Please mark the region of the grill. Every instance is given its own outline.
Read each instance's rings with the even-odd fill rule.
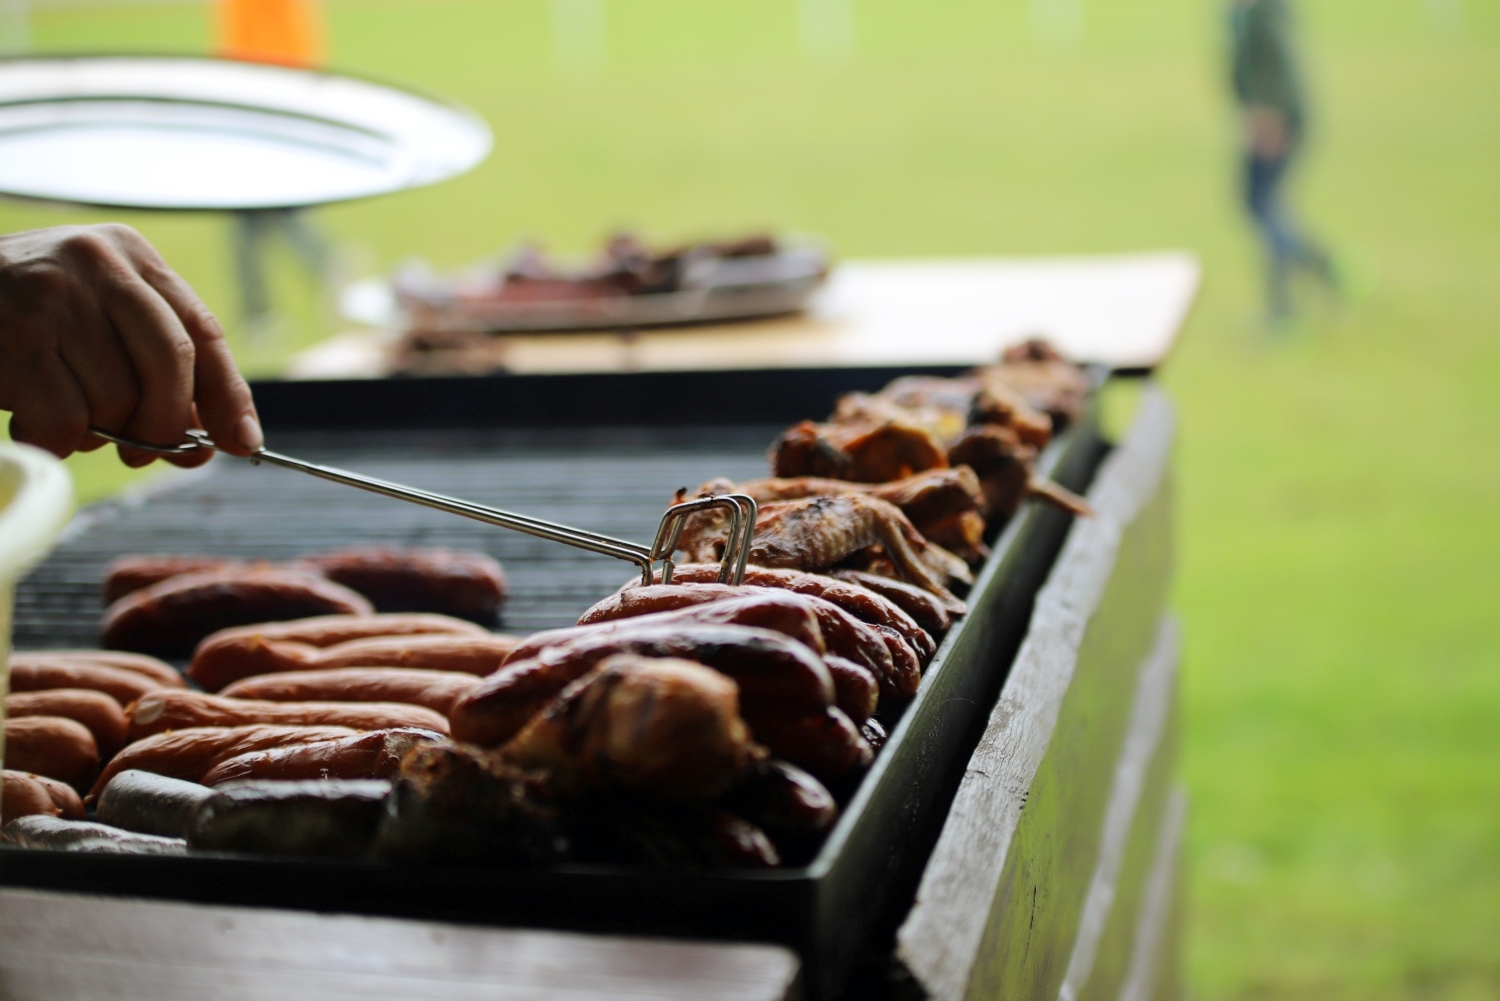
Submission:
[[[1060,547],[1070,519],[1032,502],[1007,527],[969,597],[971,614],[949,633],[915,697],[814,861],[805,867],[766,871],[661,872],[573,864],[522,871],[211,854],[164,858],[0,849],[0,883],[205,901],[648,934],[704,936],[783,942],[800,951],[809,998],[837,997],[863,949],[875,956],[907,906],[972,747],[1027,625],[1033,597]],[[292,455],[647,543],[673,491],[721,474],[738,479],[766,474],[765,446],[790,421],[828,412],[839,392],[877,389],[904,370],[843,370],[390,380],[355,383],[268,384],[255,391],[274,448]],[[275,560],[355,544],[434,545],[483,550],[504,563],[512,585],[503,627],[522,631],[572,624],[581,610],[632,576],[631,565],[277,469],[220,458],[153,495],[88,511],[61,547],[17,589],[15,632],[17,647],[89,645],[97,641],[100,571],[113,556],[135,552],[206,553]],[[1073,490],[1085,490],[1104,449],[1091,418],[1056,441],[1043,458],[1042,469]],[[713,415],[714,424],[693,424],[697,413]]]

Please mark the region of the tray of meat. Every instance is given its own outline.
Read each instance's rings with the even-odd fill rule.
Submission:
[[[462,347],[478,334],[634,328],[766,317],[799,311],[828,275],[828,254],[816,246],[791,244],[761,234],[725,242],[703,242],[654,251],[631,234],[614,236],[593,261],[579,267],[565,267],[532,245],[521,248],[503,265],[456,278],[440,276],[416,265],[397,273],[393,289],[407,332],[402,348],[411,354]]]
[[[444,381],[460,399],[422,428],[349,430],[349,396],[316,402],[319,387],[297,387],[302,403],[261,393],[261,412],[278,444],[396,481],[541,512],[626,538],[646,536],[666,508],[685,505],[669,563],[628,577],[609,559],[277,470],[220,460],[153,498],[96,510],[17,591],[0,880],[11,884],[221,902],[579,929],[778,941],[800,951],[808,997],[839,997],[862,955],[876,955],[904,907],[1071,518],[1090,516],[1080,497],[1104,451],[1091,408],[1096,379],[1032,344],[976,371],[761,373],[768,391],[724,400],[711,423],[666,420],[658,377],[620,376],[613,384],[619,421],[577,426],[600,403],[597,380],[552,381],[514,422],[492,409],[496,383],[517,387],[525,378]],[[738,537],[730,509],[692,502],[726,495],[754,499],[757,512]],[[790,407],[828,419],[770,427]]]

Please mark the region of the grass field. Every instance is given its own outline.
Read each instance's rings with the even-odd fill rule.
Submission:
[[[826,234],[845,255],[1088,252],[1188,246],[1203,256],[1204,293],[1165,378],[1182,411],[1179,608],[1185,624],[1186,778],[1192,792],[1189,979],[1197,999],[1500,999],[1500,182],[1500,4],[1492,0],[1301,0],[1319,112],[1301,190],[1308,217],[1339,251],[1359,295],[1340,310],[1315,305],[1302,325],[1274,336],[1259,326],[1255,255],[1233,200],[1232,126],[1221,88],[1219,7],[1186,0],[1088,0],[1082,40],[1062,46],[1032,42],[1024,0],[856,0],[857,55],[836,69],[801,60],[791,0],[610,0],[607,65],[591,73],[557,72],[541,0],[329,0],[337,65],[419,84],[469,103],[494,125],[497,151],[480,171],[434,189],[322,212],[350,267],[378,270],[409,254],[460,265],[531,233],[576,250],[622,222],[668,238],[767,224]],[[177,6],[43,12],[34,21],[38,49],[203,49],[207,33],[200,8]],[[207,218],[131,217],[228,320],[234,316],[223,223]],[[327,309],[288,266],[277,281],[290,318],[278,342],[237,344],[247,366],[263,371],[292,347],[330,332]],[[86,217],[58,210],[0,205],[5,230]],[[101,456],[77,466],[91,493],[114,482]]]

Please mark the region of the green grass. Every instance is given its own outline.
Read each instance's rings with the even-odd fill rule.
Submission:
[[[1075,49],[1043,49],[1028,41],[1024,0],[858,0],[859,55],[843,70],[812,69],[799,61],[791,0],[612,0],[609,67],[593,77],[555,73],[540,0],[330,0],[336,63],[442,91],[479,109],[496,129],[496,152],[481,170],[443,186],[321,213],[349,259],[379,270],[409,254],[460,265],[530,233],[575,250],[626,222],[667,238],[767,224],[826,234],[845,255],[1084,252],[1189,246],[1207,265],[1204,292],[1165,379],[1182,410],[1179,608],[1185,624],[1185,776],[1192,791],[1189,980],[1198,999],[1500,999],[1500,615],[1500,463],[1500,3],[1468,0],[1462,32],[1443,32],[1427,14],[1439,0],[1302,0],[1320,113],[1300,192],[1310,220],[1338,248],[1363,294],[1342,310],[1315,309],[1301,327],[1273,336],[1259,326],[1255,253],[1233,199],[1233,131],[1220,86],[1218,5],[1178,0],[1089,0],[1088,35]],[[36,19],[40,48],[200,48],[206,35],[198,9],[178,7],[52,12]],[[220,220],[131,217],[227,319],[234,313]],[[290,349],[331,331],[327,309],[288,266],[277,280],[290,317],[278,343],[236,342],[247,368],[266,372]],[[38,207],[0,206],[0,225],[9,230],[86,216]],[[76,467],[90,496],[115,482],[102,456]]]

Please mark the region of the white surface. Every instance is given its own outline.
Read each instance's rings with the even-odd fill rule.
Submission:
[[[494,337],[485,350],[487,359],[514,374],[841,366],[970,365],[994,362],[1005,348],[1037,335],[1048,339],[1069,359],[1121,368],[1153,368],[1167,358],[1198,289],[1201,269],[1195,257],[1183,251],[1125,255],[1028,259],[978,258],[849,261],[838,265],[806,314],[763,321],[618,332],[506,335]],[[391,370],[389,336],[346,334],[299,354],[288,370],[292,378],[376,377]],[[356,322],[380,321],[390,300],[381,295],[377,283],[352,285],[342,302],[345,317]],[[482,371],[482,364],[455,368]]]
[[[46,554],[56,537],[66,526],[72,511],[73,498],[71,480],[65,467],[54,457],[39,449],[13,442],[0,442],[0,587],[6,591],[4,622],[9,623],[9,587]],[[8,640],[7,632],[0,641]]]
[[[368,196],[434,183],[471,169],[488,154],[492,136],[483,121],[466,109],[371,82],[299,69],[210,59],[145,57],[26,58],[0,62],[0,193],[114,207],[227,210],[311,205]]]

